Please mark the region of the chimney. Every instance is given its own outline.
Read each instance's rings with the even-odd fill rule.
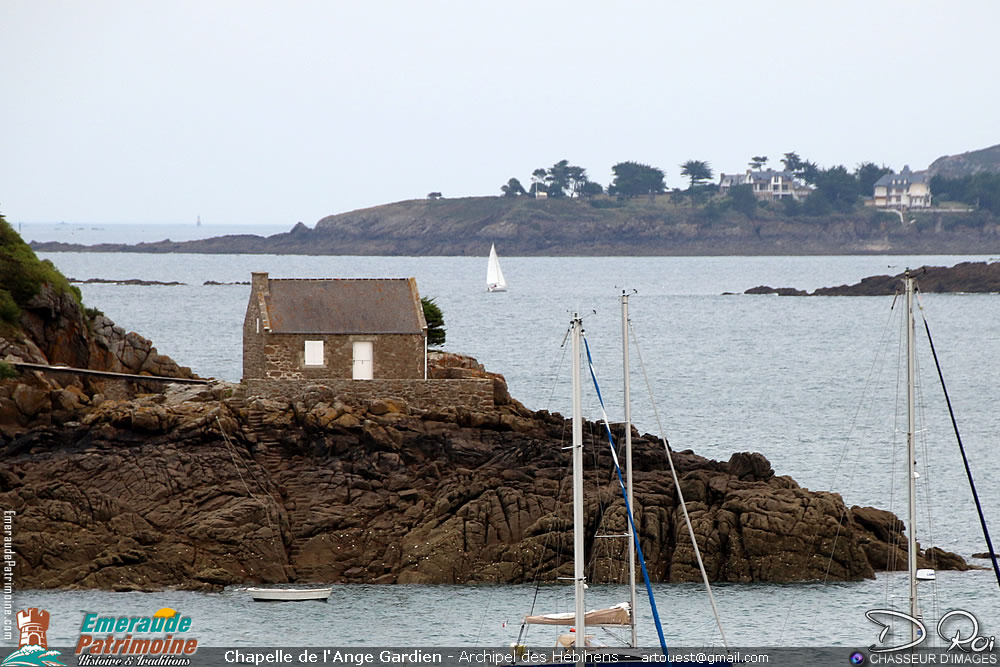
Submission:
[[[269,272],[252,272],[252,278],[251,282],[252,292],[262,293],[266,294],[269,293]]]

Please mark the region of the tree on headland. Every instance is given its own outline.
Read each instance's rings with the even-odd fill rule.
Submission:
[[[749,218],[753,218],[757,207],[757,200],[751,185],[745,184],[730,187],[727,194],[731,207],[735,210],[741,212]]]
[[[612,168],[614,178],[608,189],[608,194],[626,199],[641,195],[656,194],[661,194],[665,191],[664,172],[657,168],[634,162],[628,161],[616,164]]]
[[[821,171],[817,164],[808,160],[804,160],[801,164],[798,170],[793,173],[807,183],[814,185],[816,185]]]
[[[749,166],[759,171],[765,166],[768,161],[768,156],[753,156],[749,162]]]
[[[431,192],[427,194],[427,199],[434,200],[441,199],[443,196],[441,192]]]
[[[583,190],[594,191],[593,187],[588,188],[586,184],[590,182],[585,169],[579,166],[569,164],[568,160],[564,159],[557,162],[551,167],[547,169],[541,168],[535,170],[532,175],[536,182],[533,188],[547,192],[548,196],[553,198],[586,196]]]
[[[833,208],[842,212],[850,210],[856,203],[860,193],[857,178],[842,165],[838,165],[827,169],[818,171],[815,177],[814,183],[816,187],[816,191],[810,195],[810,199],[815,195],[819,195]],[[813,210],[821,210],[821,206]]]
[[[803,162],[797,153],[793,152],[784,153],[784,156],[781,161],[784,166],[785,170],[796,174],[803,166]]]
[[[870,196],[873,192],[875,182],[884,175],[892,171],[884,165],[880,167],[872,162],[863,162],[856,167],[854,174],[858,182],[858,188],[861,194]]]
[[[518,179],[512,177],[508,182],[500,187],[504,197],[515,197],[527,194],[525,190]]]
[[[433,298],[421,297],[421,302],[423,310],[425,321],[427,325],[427,344],[430,346],[438,346],[443,345],[446,339],[446,330],[443,315],[441,310]]]
[[[542,168],[537,168],[532,173],[532,184],[529,192],[536,197],[539,192],[547,192],[547,189],[545,185],[546,169]]]
[[[693,190],[697,187],[701,185],[706,181],[710,181],[713,177],[713,173],[707,161],[693,160],[689,160],[681,165],[681,175],[688,177],[690,180],[690,185],[689,190]]]
[[[995,214],[1000,214],[1000,174],[985,172],[980,172],[958,178],[948,178],[938,175],[934,176],[929,183],[935,198],[944,201],[951,201],[964,203],[971,207],[989,211]]]
[[[790,172],[797,177],[810,184],[815,184],[815,180],[820,171],[816,163],[802,159],[796,152],[789,152],[784,154],[782,162],[786,170]]]

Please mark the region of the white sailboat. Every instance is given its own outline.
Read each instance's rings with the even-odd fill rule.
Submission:
[[[486,278],[487,288],[488,292],[502,292],[507,290],[507,284],[499,262],[495,247],[495,244],[491,244],[491,248],[488,263],[487,274]]]
[[[907,270],[904,277],[905,289],[906,342],[907,362],[907,402],[908,520],[907,524],[908,542],[907,546],[908,560],[909,600],[910,615],[917,620],[921,619],[917,589],[918,581],[916,527],[916,480],[917,476],[916,463],[915,392],[915,320],[913,310],[914,281]],[[915,624],[911,628],[911,641],[916,641],[921,634]],[[933,579],[933,571],[921,571],[921,578]]]
[[[638,555],[649,594],[649,580],[635,534],[632,465],[630,389],[628,294],[621,295],[622,317],[625,414],[625,471],[618,470],[618,477],[625,499],[628,518],[625,537],[628,541],[629,573],[629,600],[607,608],[586,611],[585,599],[586,579],[584,569],[585,547],[585,526],[583,492],[583,435],[581,361],[582,320],[575,314],[571,322],[570,333],[572,344],[572,445],[574,552],[574,612],[534,615],[525,616],[524,625],[573,625],[569,633],[559,635],[556,645],[564,649],[576,649],[579,637],[583,637],[583,651],[574,651],[580,664],[586,662],[587,649],[591,644],[592,635],[587,635],[587,628],[615,626],[630,628],[630,648],[638,647],[635,617],[636,601],[636,555]],[[688,514],[668,447],[667,456],[684,516],[724,645],[728,648]],[[665,658],[667,650],[655,605],[651,596],[650,604]],[[618,461],[611,438],[610,426],[605,413],[604,421],[616,466]],[[626,661],[620,664],[632,664],[631,656],[621,656]],[[591,364],[591,371],[596,386],[596,376]]]
[[[872,653],[894,652],[918,646],[927,638],[927,630],[923,618],[918,592],[919,582],[934,581],[937,573],[931,568],[920,568],[918,564],[919,551],[917,541],[917,493],[916,482],[920,475],[917,470],[916,381],[916,341],[914,304],[915,280],[908,269],[903,275],[905,304],[904,323],[906,342],[906,408],[907,416],[906,439],[907,463],[906,469],[907,487],[907,520],[906,524],[907,542],[908,613],[910,620],[910,643],[902,646],[871,648]],[[1000,569],[971,471],[952,410],[929,328],[924,320],[928,343],[931,349],[969,481],[972,494],[976,502],[982,529],[997,580],[1000,585]],[[883,614],[898,615],[894,610],[871,610],[866,614],[870,620],[886,627],[882,622],[873,617]]]
[[[525,616],[525,625],[573,625],[572,632],[558,636],[557,645],[563,648],[575,648],[577,638],[584,637],[584,648],[588,645],[591,637],[586,634],[588,627],[609,626],[634,626],[633,614],[634,604],[624,602],[609,608],[586,611],[585,604],[586,579],[584,570],[585,538],[583,487],[583,439],[582,388],[580,368],[581,352],[582,320],[575,314],[571,324],[572,358],[572,445],[574,552],[574,590],[575,612],[555,613]],[[634,590],[634,578],[631,583]]]
[[[918,568],[918,550],[916,534],[917,522],[917,500],[916,481],[919,476],[916,466],[916,430],[915,416],[916,386],[915,327],[914,304],[915,281],[908,270],[904,274],[906,349],[906,373],[907,389],[906,393],[907,415],[907,497],[908,501],[907,518],[907,557],[909,613],[911,617],[919,622],[911,625],[911,641],[915,644],[923,640],[925,632],[918,594],[918,582],[923,581],[933,581],[936,577],[934,570],[927,568]]]

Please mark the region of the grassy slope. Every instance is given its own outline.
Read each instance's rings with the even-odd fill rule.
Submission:
[[[0,334],[9,333],[18,326],[21,311],[40,290],[44,284],[49,284],[59,295],[70,291],[78,303],[82,303],[79,289],[69,283],[50,261],[38,259],[35,253],[0,214]]]

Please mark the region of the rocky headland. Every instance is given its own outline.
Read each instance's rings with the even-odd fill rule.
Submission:
[[[920,291],[927,293],[1000,293],[1000,262],[964,262],[951,267],[925,266],[910,271],[911,276],[915,277]],[[776,294],[782,296],[877,296],[892,295],[900,291],[904,273],[894,275],[881,275],[866,277],[856,284],[819,288],[811,292],[788,287],[776,288],[768,286],[759,286],[746,290],[744,294]]]
[[[939,210],[914,213],[916,223],[902,226],[895,214],[869,209],[815,216],[786,214],[782,207],[761,205],[750,217],[715,201],[702,205],[674,202],[670,195],[660,195],[651,200],[645,197],[621,201],[613,199],[536,199],[528,197],[468,197],[448,199],[402,201],[324,217],[311,228],[300,221],[287,232],[266,237],[243,234],[179,242],[168,239],[151,243],[82,245],[57,242],[32,242],[34,250],[50,252],[71,251],[100,252],[345,255],[460,255],[485,256],[493,242],[505,256],[641,256],[702,255],[959,254],[1000,252],[1000,221],[985,211],[961,212]]]

